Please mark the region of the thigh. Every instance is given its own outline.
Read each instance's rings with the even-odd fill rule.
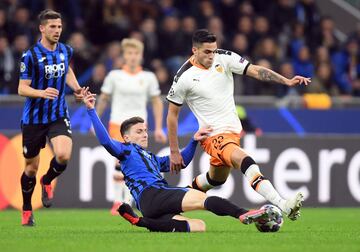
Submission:
[[[23,150],[23,154],[26,159],[29,159],[29,163],[31,163],[31,160],[37,156],[40,152],[41,149],[45,147],[46,143],[47,125],[41,124],[37,125],[22,125],[22,138]]]
[[[206,193],[202,192],[198,190],[193,189],[189,189],[184,196],[182,202],[182,210],[183,212],[195,210],[201,210],[205,209],[204,207],[204,203],[207,197]]]
[[[69,120],[66,118],[62,118],[50,124],[48,133],[48,137],[53,147],[53,150],[56,157],[61,157],[65,159],[69,159],[71,154],[72,148],[71,128]]]
[[[189,189],[188,188],[172,187],[168,187],[162,186],[160,187],[151,187],[147,188],[142,192],[140,200],[140,210],[145,217],[154,218],[158,218],[161,216],[169,214],[178,214],[182,212],[182,202],[185,195]]]

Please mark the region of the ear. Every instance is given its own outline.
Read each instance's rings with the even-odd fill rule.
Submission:
[[[123,138],[125,142],[129,142],[130,140],[128,135],[126,134],[122,136],[124,137]]]
[[[45,26],[43,25],[39,25],[39,28],[40,32],[44,32],[45,30]]]
[[[197,53],[198,48],[197,50],[197,48],[193,46],[192,48],[192,52],[195,56]]]

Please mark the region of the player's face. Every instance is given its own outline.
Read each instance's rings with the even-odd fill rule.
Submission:
[[[46,40],[52,44],[57,43],[59,40],[62,30],[62,24],[61,19],[49,19],[45,24],[41,25],[40,26],[40,30],[42,34],[42,38],[46,39]]]
[[[134,68],[140,66],[142,61],[143,55],[142,51],[136,48],[132,47],[128,47],[124,49],[123,56],[125,63],[125,65],[130,66],[128,67]]]
[[[203,43],[198,47],[193,47],[193,51],[195,59],[197,62],[206,68],[210,68],[212,65],[214,60],[215,52],[217,49],[217,43],[215,42],[211,43]]]
[[[143,148],[147,148],[148,146],[148,136],[147,127],[145,123],[137,123],[130,128],[127,134],[124,135],[124,137],[125,141],[130,142],[137,144]]]

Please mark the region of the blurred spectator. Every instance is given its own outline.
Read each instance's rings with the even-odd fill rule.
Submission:
[[[94,60],[94,53],[92,47],[81,32],[75,32],[73,33],[72,33],[69,39],[68,43],[74,50],[72,60],[72,67],[76,75],[78,76],[82,74],[93,64]]]
[[[326,48],[328,47],[321,46],[317,48],[315,54],[315,65],[316,67],[323,63],[330,64],[331,64],[331,61],[328,49]]]
[[[314,65],[311,60],[309,48],[306,46],[302,46],[304,47],[301,47],[296,58],[293,59],[293,64],[295,75],[299,75],[308,77],[312,77],[314,74]]]
[[[239,13],[242,15],[253,16],[254,14],[254,9],[252,3],[253,2],[247,1],[243,1],[239,6]]]
[[[157,55],[158,54],[159,42],[157,35],[157,28],[155,19],[147,18],[142,23],[140,27],[140,31],[142,32],[144,40],[144,66],[147,67],[149,66],[151,62]]]
[[[94,67],[92,73],[92,77],[90,81],[88,86],[89,86],[91,92],[96,94],[100,94],[101,92],[101,87],[105,78],[107,72],[106,69],[105,65],[101,63],[97,63]]]
[[[207,26],[207,23],[210,18],[217,15],[217,14],[215,11],[214,5],[213,5],[212,1],[208,0],[202,0],[198,1],[198,10],[196,10],[193,14],[194,18],[195,16],[197,20],[196,20],[199,27],[199,28],[203,28]]]
[[[168,93],[172,83],[172,78],[171,80],[168,72],[166,68],[162,66],[161,66],[157,68],[156,67],[155,72],[154,72],[159,82],[159,86],[161,91],[161,94],[165,94],[164,95]]]
[[[2,9],[0,5],[0,33],[5,34],[8,36],[9,36],[9,32],[10,30],[9,24],[6,13],[5,9]]]
[[[106,51],[105,54],[102,55],[101,60],[105,65],[107,72],[111,71],[110,70],[114,69],[114,64],[118,57],[119,58],[121,55],[121,47],[120,42],[111,42],[108,46]]]
[[[232,41],[231,50],[245,58],[249,58],[248,42],[247,38],[244,34],[238,33],[234,36],[234,37]]]
[[[334,96],[339,94],[339,92],[332,78],[332,74],[331,65],[326,63],[322,63],[316,68],[316,72],[314,78],[312,78],[312,80],[311,84],[305,87],[305,92],[308,93],[326,93],[326,94]]]
[[[185,56],[193,54],[192,53],[192,42],[191,44],[193,32],[197,29],[197,26],[195,18],[190,16],[187,16],[182,19],[182,24],[181,26],[184,39],[185,43],[183,44],[184,50],[184,54]]]
[[[257,42],[255,51],[254,55],[256,59],[265,59],[270,62],[270,63],[273,67],[277,67],[278,63],[278,49],[276,45],[276,43],[273,38],[269,37],[267,37]]]
[[[30,14],[28,10],[24,7],[20,7],[16,8],[14,19],[10,25],[11,29],[11,33],[9,35],[11,41],[13,41],[14,37],[19,34],[24,34],[28,37],[29,41],[33,41],[35,32],[34,28],[34,24],[30,21]]]
[[[238,10],[238,1],[234,0],[221,0],[219,4],[220,14],[221,20],[223,21],[224,27],[224,31],[228,37],[229,36],[232,35],[234,25],[236,25],[238,18],[239,15]]]
[[[12,54],[11,50],[9,46],[8,39],[4,36],[6,35],[0,35],[0,93],[4,94],[8,94],[12,92],[13,86],[17,85],[14,78],[15,64],[14,58]]]
[[[309,39],[314,38],[312,37],[316,35],[317,28],[320,20],[320,16],[318,8],[316,4],[315,0],[298,0],[295,8],[297,21],[304,25],[304,30],[308,40]]]
[[[263,16],[258,16],[255,18],[254,25],[254,31],[253,35],[250,39],[250,44],[255,45],[261,40],[267,37],[271,36],[271,34],[269,28],[269,23],[267,18]]]
[[[287,33],[291,30],[291,26],[295,21],[296,20],[295,16],[295,12],[294,1],[290,0],[277,0],[271,7],[269,13],[269,18],[273,32],[277,35],[278,35],[283,32]]]
[[[330,54],[331,54],[338,50],[339,41],[338,40],[335,35],[334,27],[334,23],[333,19],[327,16],[321,19],[319,30],[316,37],[311,40],[313,41],[311,45],[313,49],[319,46],[324,46],[329,49]]]
[[[346,44],[345,49],[336,53],[332,57],[332,61],[334,68],[334,77],[337,85],[339,89],[342,94],[353,94],[359,96],[360,84],[359,80],[360,76],[360,58],[359,45],[355,39],[349,39]]]
[[[181,31],[180,26],[180,22],[178,18],[173,16],[166,16],[163,21],[161,28],[159,32],[159,38],[161,50],[159,50],[159,54],[160,58],[164,61],[167,67],[171,72],[173,74],[175,74],[177,70],[182,65],[184,60],[183,56],[187,54],[184,50],[184,44],[189,43],[191,44],[191,41],[184,41],[183,33]]]

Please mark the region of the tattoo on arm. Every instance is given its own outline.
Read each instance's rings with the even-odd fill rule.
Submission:
[[[263,68],[262,68],[258,70],[258,79],[264,81],[270,81],[277,82],[283,84],[285,84],[285,82],[283,78],[282,78],[277,74],[273,72]]]

